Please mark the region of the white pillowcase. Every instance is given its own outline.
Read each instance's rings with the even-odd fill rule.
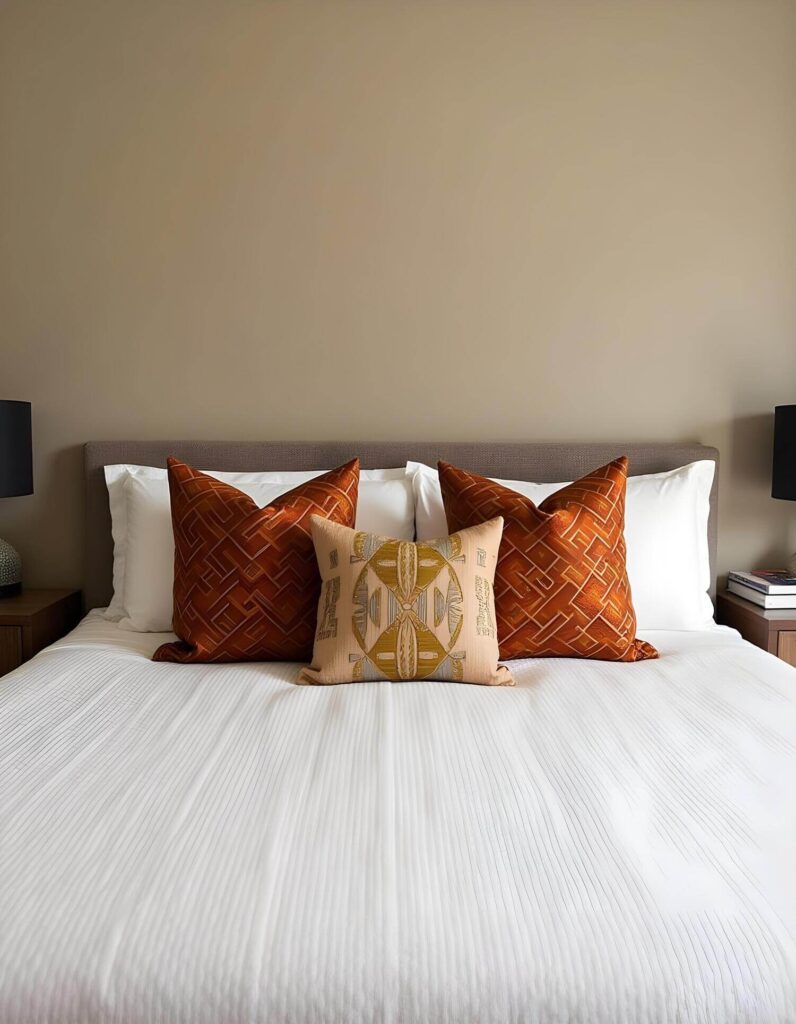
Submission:
[[[113,576],[114,596],[104,615],[126,629],[143,632],[164,632],[172,629],[174,550],[167,471],[154,467],[127,465],[105,466],[111,514],[114,546]],[[356,527],[365,531],[408,540],[414,538],[414,507],[412,482],[403,469],[361,470],[357,510]],[[208,471],[213,476],[241,490],[263,507],[286,492],[326,471],[231,473]]]
[[[628,576],[639,630],[699,630],[709,628],[713,625],[713,608],[709,594],[711,579],[708,539],[709,498],[716,464],[709,460],[702,460],[665,473],[628,477],[625,519]],[[448,529],[437,471],[425,465],[409,462],[406,469],[414,484],[416,539],[425,540],[447,535]],[[496,480],[500,484],[528,497],[537,505],[567,483],[534,483],[522,481]]]

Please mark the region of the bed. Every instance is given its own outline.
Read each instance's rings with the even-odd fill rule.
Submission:
[[[297,687],[291,664],[173,666],[148,660],[165,635],[128,633],[93,610],[74,632],[1,681],[0,693],[0,1023],[15,1022],[408,1022],[751,1023],[796,1022],[796,671],[725,629],[645,634],[662,658],[633,665],[560,659],[512,662],[517,687],[497,689],[434,683]],[[96,469],[109,461],[150,462],[169,452],[220,468],[278,467],[278,450],[296,469],[334,464],[338,454],[360,449],[371,466],[429,454],[422,446],[227,446],[197,455],[193,445],[113,443],[87,447],[88,603],[107,601],[111,558]],[[515,479],[571,478],[603,457],[629,450],[637,473],[670,468],[711,451],[693,446],[435,446],[440,456]]]

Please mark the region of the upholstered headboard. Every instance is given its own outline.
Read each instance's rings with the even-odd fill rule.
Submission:
[[[165,467],[167,457],[171,454],[201,469],[224,471],[275,471],[329,469],[359,455],[363,468],[386,468],[402,466],[408,459],[434,465],[440,458],[488,477],[546,482],[571,480],[624,453],[629,457],[631,476],[664,471],[704,458],[718,463],[718,450],[697,444],[544,443],[462,442],[277,442],[129,441],[89,442],[84,449],[86,496],[86,546],[84,593],[87,608],[107,605],[112,595],[112,539],[108,496],[102,468],[106,465],[122,463]],[[715,586],[716,562],[718,471],[712,489],[709,537],[712,577]]]

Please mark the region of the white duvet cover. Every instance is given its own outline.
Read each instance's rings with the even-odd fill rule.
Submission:
[[[293,665],[197,666],[154,664],[147,659],[164,635],[127,633],[94,613],[70,636],[0,682],[0,1020],[1,1024],[143,1022],[466,1024],[645,1024],[649,1022],[791,1024],[796,1020],[796,672],[726,631],[646,634],[661,650],[661,660],[632,664],[544,660],[513,663],[516,689],[433,683],[298,687]]]

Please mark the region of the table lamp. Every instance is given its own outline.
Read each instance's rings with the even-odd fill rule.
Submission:
[[[0,400],[0,498],[31,494],[33,490],[32,457],[31,403],[19,401]],[[21,558],[15,549],[7,542],[0,538],[0,598],[18,594],[21,589]]]
[[[775,422],[772,479],[772,496],[781,499],[796,501],[796,405],[783,405],[775,407]],[[796,574],[796,554],[793,554],[789,567],[791,574]]]

